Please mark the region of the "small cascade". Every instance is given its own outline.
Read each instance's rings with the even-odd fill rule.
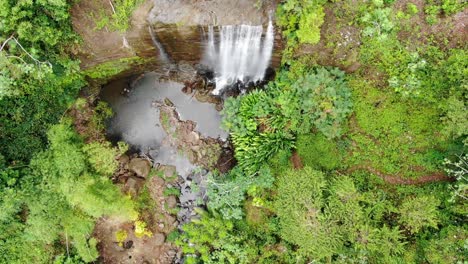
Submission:
[[[170,58],[164,49],[164,48],[160,42],[158,40],[156,34],[155,34],[153,29],[152,26],[148,26],[149,32],[151,36],[153,43],[157,49],[158,49],[161,60],[166,64],[170,64],[171,63],[171,59]]]
[[[264,37],[262,26],[239,25],[230,25],[217,27],[219,34],[218,38],[215,37],[215,27],[211,26],[208,27],[208,33],[206,49],[204,61],[214,72],[215,76],[216,87],[212,94],[219,94],[222,89],[240,82],[245,84],[260,81],[264,78],[265,72],[269,65],[273,49],[274,39],[274,31],[272,21],[270,20]]]

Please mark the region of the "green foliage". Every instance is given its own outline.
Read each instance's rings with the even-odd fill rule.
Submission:
[[[463,206],[468,199],[468,154],[463,154],[459,155],[455,161],[452,161],[448,159],[445,160],[445,164],[446,166],[445,170],[450,176],[455,177],[457,181],[454,185],[453,190],[453,195],[451,201],[456,202],[460,201],[462,205],[463,209],[463,215],[468,210]]]
[[[180,190],[174,187],[170,187],[172,188],[165,188],[163,192],[164,196],[172,196],[170,195],[179,196],[180,194]]]
[[[325,14],[323,8],[325,1],[321,0],[309,0],[305,1],[295,0],[289,0],[278,6],[277,13],[277,24],[283,28],[282,32],[285,37],[287,37],[287,46],[284,58],[290,59],[293,51],[299,44],[317,44],[320,40],[320,28],[324,21]]]
[[[432,239],[426,242],[423,249],[426,261],[431,264],[454,263],[462,263],[468,259],[468,250],[467,245],[468,233],[466,227],[467,226],[461,227],[450,226],[450,227],[444,229],[436,236]]]
[[[455,96],[450,96],[447,100],[445,108],[446,110],[446,115],[441,118],[444,123],[444,128],[443,132],[447,137],[456,139],[457,138],[467,138],[468,134],[468,107],[467,103],[468,100],[464,100]],[[468,85],[466,88],[468,89]]]
[[[182,249],[185,254],[192,254],[196,253],[200,255],[200,260],[204,263],[235,263],[234,260],[240,261],[236,263],[246,263],[245,258],[245,254],[241,248],[232,245],[240,239],[233,237],[230,233],[234,226],[232,222],[228,220],[223,220],[219,215],[213,215],[213,217],[208,217],[207,213],[202,213],[201,219],[197,220],[190,224],[184,226],[184,232],[181,237],[176,242]],[[190,243],[194,245],[192,247],[188,246],[183,239],[188,239],[189,244]],[[212,256],[209,254],[213,251]],[[195,263],[194,258],[192,261]]]
[[[236,150],[235,155],[240,167],[250,174],[256,171],[262,162],[266,161],[280,150],[287,150],[293,146],[292,141],[296,134],[308,133],[315,127],[329,138],[333,138],[341,135],[343,126],[346,121],[347,116],[351,111],[350,92],[347,87],[344,78],[344,73],[336,69],[317,68],[312,70],[303,71],[297,80],[291,79],[286,71],[281,72],[276,81],[265,90],[258,90],[242,97],[228,99],[225,103],[225,107],[222,113],[224,117],[222,123],[223,128],[230,132]]]
[[[328,183],[323,172],[313,170],[308,166],[302,170],[290,171],[278,178],[278,193],[275,199],[275,206],[280,225],[280,234],[282,238],[298,246],[301,254],[317,261],[331,259],[342,252],[347,252],[346,256],[353,259],[365,258],[374,261],[389,261],[396,258],[404,252],[404,238],[397,227],[390,227],[383,222],[383,215],[388,215],[391,206],[383,199],[376,199],[380,194],[373,191],[363,193],[359,192],[351,178],[344,176],[338,176]]]
[[[326,136],[332,138],[340,136],[342,132],[342,126],[351,110],[352,105],[350,98],[351,94],[346,84],[344,72],[334,68],[330,69],[324,68],[317,68],[300,77],[289,87],[282,87],[281,79],[276,87],[275,104],[280,106],[281,112],[287,127],[296,133],[308,133],[313,125]]]
[[[332,140],[327,139],[324,135],[320,134],[308,134],[304,135],[298,135],[296,143],[296,148],[297,152],[301,158],[303,164],[317,170],[331,170],[339,168],[341,165],[341,154],[338,148],[336,143]]]
[[[151,212],[156,206],[155,202],[151,196],[151,194],[146,184],[136,197],[135,204],[137,211],[141,214],[144,212]]]
[[[115,158],[120,154],[118,149],[112,147],[110,142],[105,142],[101,143],[97,142],[93,142],[88,144],[83,147],[83,151],[85,152],[88,157],[88,161],[91,165],[94,170],[99,174],[104,175],[111,176],[118,167],[118,162]]]
[[[416,176],[419,172],[414,170],[415,166],[422,169],[421,174],[435,172],[444,158],[442,152],[448,148],[446,140],[438,134],[444,128],[439,121],[440,114],[433,104],[424,104],[418,101],[402,101],[399,96],[382,90],[370,83],[360,80],[353,80],[350,84],[354,91],[353,98],[356,98],[354,112],[356,113],[351,138],[354,143],[351,147],[353,154],[348,160],[355,164],[370,164],[384,173],[397,174],[404,177]]]
[[[320,38],[320,28],[324,21],[325,14],[323,10],[323,6],[315,6],[314,8],[310,8],[310,10],[305,11],[300,17],[298,28],[296,32],[298,39],[300,43],[307,43],[314,44],[319,42]]]
[[[466,1],[458,0],[428,0],[425,8],[426,20],[430,25],[434,24],[438,22],[438,17],[442,14],[447,15],[451,15],[463,10],[467,5]]]
[[[324,201],[322,193],[326,185],[325,179],[323,173],[305,167],[303,171],[291,171],[278,179],[278,196],[276,199],[276,209],[280,222],[281,232],[280,230],[281,237],[290,242],[299,246],[301,251],[315,259],[319,260],[331,256],[337,251],[340,246],[340,238],[337,230],[329,220],[327,215],[322,212]]]
[[[115,76],[140,64],[144,63],[144,61],[141,57],[135,56],[136,57],[124,58],[120,59],[106,62],[85,70],[83,72],[84,75],[94,79],[102,80],[106,80],[111,77]]]
[[[439,223],[437,208],[440,204],[440,203],[435,197],[431,196],[419,196],[417,197],[409,197],[404,201],[399,210],[400,214],[400,222],[409,229],[411,233],[415,233],[419,232],[422,228],[426,227],[430,227],[437,228],[437,224]]]
[[[93,112],[93,113],[88,124],[87,125],[87,129],[88,131],[86,136],[90,139],[99,139],[101,134],[104,132],[105,128],[106,121],[113,116],[113,114],[112,110],[106,102],[101,101],[97,103],[96,107],[94,107]],[[120,145],[118,149],[121,149]],[[124,150],[122,153],[125,152]]]
[[[27,47],[30,47],[32,55],[43,55],[50,51],[54,51],[58,48],[63,48],[72,40],[76,38],[70,24],[70,16],[69,12],[70,4],[67,0],[43,1],[23,1],[21,2],[9,0],[2,0],[0,3],[0,16],[2,23],[0,34],[4,39],[13,34],[17,35],[20,42]]]
[[[380,42],[386,41],[391,33],[392,34],[395,24],[391,20],[390,16],[392,13],[392,8],[383,8],[379,5],[371,11],[365,13],[361,18],[361,22],[365,27],[362,32],[364,37],[370,37],[374,38]]]
[[[404,96],[413,96],[415,97],[420,96],[422,86],[421,81],[417,76],[419,72],[425,70],[426,61],[420,59],[418,53],[411,53],[410,56],[410,60],[408,63],[406,68],[402,68],[404,69],[396,75],[391,77],[388,81],[389,82],[389,86],[395,90],[395,92],[400,93]]]
[[[10,161],[14,160],[23,161],[27,161],[36,152],[43,148],[46,142],[45,133],[50,125],[57,122],[60,118],[65,110],[72,101],[78,90],[83,84],[81,77],[77,73],[78,65],[75,63],[64,66],[70,68],[65,68],[61,65],[56,65],[57,71],[47,70],[40,73],[45,75],[38,79],[32,76],[30,72],[21,70],[16,76],[4,74],[3,77],[13,84],[9,88],[10,96],[0,98],[0,121],[3,125],[0,129],[0,142],[4,147],[0,152]],[[0,64],[2,64],[4,57],[0,51]],[[8,67],[2,68],[3,73],[12,69]],[[23,67],[23,65],[14,64],[15,66]],[[6,63],[13,65],[11,61]]]
[[[406,6],[407,13],[411,15],[412,17],[412,15],[416,15],[419,11],[416,5],[412,3],[408,3]]]
[[[133,204],[128,198],[124,197],[108,178],[108,174],[99,174],[101,169],[92,168],[92,160],[96,157],[87,156],[87,149],[81,139],[73,130],[69,121],[53,126],[47,134],[50,142],[49,149],[36,155],[28,168],[18,174],[6,171],[2,171],[5,181],[4,190],[11,193],[11,198],[1,200],[0,207],[10,210],[3,210],[0,228],[15,231],[3,233],[0,239],[6,246],[3,256],[7,263],[14,263],[18,261],[22,263],[50,263],[53,252],[47,252],[47,244],[56,244],[52,251],[63,252],[66,245],[60,245],[60,241],[66,241],[76,249],[76,253],[83,261],[88,262],[94,261],[98,256],[96,247],[97,241],[91,237],[94,227],[95,219],[104,215],[112,215],[127,219],[136,219],[136,213],[133,208]],[[21,250],[25,250],[29,247],[33,246],[39,249],[34,251],[37,256],[26,254],[20,258],[11,246],[11,242],[21,246]]]
[[[465,138],[464,128],[465,122],[466,80],[466,51],[457,49],[444,50],[432,45],[419,45],[420,43],[408,43],[398,39],[394,29],[383,43],[376,36],[364,38],[361,50],[361,60],[374,70],[354,75],[350,84],[357,102],[355,109],[357,124],[352,140],[356,143],[353,160],[369,163],[375,168],[388,173],[397,173],[404,176],[419,174],[413,168],[422,168],[426,174],[440,169],[439,165],[449,150],[449,140]],[[365,75],[374,75],[370,79]],[[393,93],[387,88],[391,88],[396,93]]]
[[[250,190],[258,188],[262,189],[267,188],[271,188],[274,180],[268,167],[262,167],[258,172],[253,175],[247,175],[238,167],[234,167],[227,175],[219,176],[212,174],[207,178],[207,195],[209,199],[207,206],[210,210],[219,211],[224,219],[241,219],[243,215],[242,208],[243,202],[245,198],[245,194]]]
[[[243,137],[231,132],[232,141],[235,146],[235,156],[239,163],[239,167],[243,168],[248,173],[254,173],[261,165],[265,161],[279,151],[285,149],[289,149],[291,146],[291,136],[280,132],[278,133],[268,133],[254,134]]]
[[[253,263],[265,264],[274,263],[295,263],[297,259],[288,249],[286,245],[277,242],[277,238],[274,234],[276,227],[275,222],[267,223],[262,230],[257,230],[248,225],[243,221],[226,220],[219,215],[215,213],[210,214],[205,212],[199,211],[201,218],[183,226],[184,231],[176,241],[176,244],[181,247],[188,263],[228,263],[233,264],[244,263],[242,264]]]
[[[116,30],[122,33],[126,32],[130,25],[129,23],[133,12],[136,7],[143,1],[141,0],[113,0],[111,8],[112,10],[112,15],[108,16],[103,12],[99,13],[100,20],[96,22],[96,29],[101,29],[107,26],[109,26],[111,30]],[[107,4],[105,8],[108,8]]]
[[[19,1],[4,0],[0,2],[0,40],[2,48],[0,52],[0,124],[0,143],[3,147],[0,151],[8,162],[22,162],[27,161],[38,151],[44,148],[47,140],[45,134],[50,125],[56,123],[73,100],[79,89],[84,84],[83,79],[79,72],[79,63],[64,56],[64,51],[76,42],[76,36],[72,30],[69,13],[70,6],[69,2],[63,0],[51,1]]]

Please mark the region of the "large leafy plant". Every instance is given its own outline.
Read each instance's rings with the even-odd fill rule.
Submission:
[[[343,127],[352,106],[350,92],[347,86],[344,73],[338,69],[322,67],[303,72],[293,80],[286,71],[281,72],[275,82],[269,85],[266,90],[258,90],[241,97],[228,99],[225,103],[222,126],[231,133],[232,139],[236,150],[235,155],[241,168],[252,174],[259,168],[261,163],[267,160],[280,150],[294,147],[294,139],[297,134],[308,133],[314,128],[321,132],[328,138],[334,138],[342,135]]]

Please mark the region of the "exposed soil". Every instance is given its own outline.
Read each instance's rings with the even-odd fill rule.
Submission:
[[[292,154],[291,158],[290,159],[293,165],[294,169],[298,170],[303,168],[304,167],[302,163],[301,159],[297,152],[298,151],[294,151]]]
[[[177,253],[177,248],[170,243],[164,241],[164,235],[161,233],[155,233],[150,237],[137,238],[134,234],[134,227],[132,223],[122,222],[114,218],[103,218],[97,222],[94,235],[98,238],[100,242],[98,246],[101,256],[99,260],[101,263],[116,264],[139,264],[143,263],[160,264],[169,264],[174,263],[173,261]],[[124,230],[128,234],[126,239],[122,246],[117,242],[115,237],[116,232]]]
[[[169,166],[160,166],[157,170],[158,175],[145,180],[128,169],[128,163],[130,158],[126,156],[122,156],[120,160],[120,168],[115,175],[117,182],[121,184],[123,190],[130,195],[135,196],[141,195],[144,186],[149,191],[150,197],[150,207],[145,209],[140,215],[140,220],[144,221],[152,235],[140,237],[135,237],[135,227],[133,222],[126,222],[114,217],[101,218],[95,226],[94,235],[99,241],[98,248],[100,252],[100,262],[109,264],[122,263],[128,264],[133,263],[138,264],[142,263],[167,264],[174,263],[176,258],[180,257],[179,249],[173,244],[167,241],[167,235],[178,227],[178,223],[174,211],[177,205],[177,200],[175,196],[165,196],[164,191],[167,187],[175,183],[175,167]],[[128,234],[126,238],[122,243],[117,242],[116,233],[124,231]]]
[[[361,44],[360,39],[360,33],[359,29],[353,26],[342,24],[336,16],[332,8],[325,8],[325,15],[324,22],[321,28],[321,38],[318,44],[312,45],[308,44],[302,45],[296,53],[296,57],[300,58],[305,55],[308,55],[320,65],[333,66],[337,67],[346,72],[350,73],[356,71],[361,66],[359,62],[359,48]],[[333,42],[334,46],[328,44]]]
[[[398,35],[399,39],[404,41],[414,49],[430,42],[436,43],[443,48],[465,48],[468,41],[468,9],[466,9],[450,16],[443,15],[439,15],[435,24],[431,25],[426,22],[426,15],[424,11],[426,7],[426,4],[424,0],[401,0],[395,3],[395,9],[405,13],[409,3],[416,5],[419,12],[407,20],[402,18],[402,27]]]
[[[377,176],[383,180],[387,183],[397,185],[416,185],[429,183],[436,182],[441,182],[445,181],[448,182],[452,182],[457,179],[449,177],[441,172],[436,172],[428,175],[424,175],[414,179],[408,178],[404,178],[397,175],[385,174],[370,166],[362,165],[358,165],[352,167],[345,172],[348,173],[352,173],[356,171],[363,170],[367,171]]]

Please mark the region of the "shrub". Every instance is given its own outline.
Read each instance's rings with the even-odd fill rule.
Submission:
[[[332,140],[327,139],[323,134],[306,134],[304,135],[300,135],[297,137],[296,146],[297,151],[304,165],[309,166],[314,169],[321,170],[331,170],[339,168],[342,164],[341,163],[341,154],[337,147],[336,143]]]
[[[341,242],[337,230],[331,221],[328,221],[328,217],[322,210],[324,206],[325,200],[322,193],[326,187],[325,176],[319,171],[315,171],[306,166],[303,170],[297,171],[290,171],[278,179],[278,194],[275,205],[281,226],[280,234],[282,238],[289,242],[299,246],[301,251],[315,259],[321,259],[332,256],[340,246]]]
[[[466,246],[468,235],[466,228],[454,226],[450,226],[440,231],[441,232],[425,243],[423,248],[425,259],[428,263],[432,264],[447,263],[463,263],[466,259],[468,255],[468,250]]]
[[[303,43],[312,44],[317,44],[320,40],[320,28],[324,21],[324,15],[323,6],[326,1],[320,0],[303,1],[299,0],[289,0],[278,6],[277,13],[277,24],[283,28],[282,32],[285,37],[287,37],[287,46],[283,56],[283,62],[291,62],[294,50],[298,45]]]
[[[147,229],[147,225],[145,222],[138,220],[136,221],[135,222],[135,235],[137,238],[141,238],[145,236],[150,237],[154,234],[149,230]]]
[[[289,87],[284,87],[279,83],[277,92],[275,98],[275,105],[279,106],[285,122],[287,121],[287,127],[295,133],[308,133],[313,126],[321,132],[328,138],[334,138],[340,136],[342,132],[342,127],[352,107],[350,91],[346,84],[344,72],[334,68],[329,69],[322,67],[314,69],[301,77]]]
[[[325,14],[323,10],[323,6],[317,5],[317,6],[306,8],[303,12],[300,17],[298,28],[296,32],[298,39],[300,43],[317,44],[320,40],[320,28],[324,21]]]
[[[94,143],[87,144],[83,147],[83,151],[87,154],[88,161],[96,172],[102,175],[111,176],[118,167],[118,162],[115,158],[120,154],[118,149],[112,147],[110,142],[105,142],[101,143],[97,142],[92,142]]]
[[[294,146],[293,141],[296,134],[309,133],[314,127],[329,138],[341,136],[343,126],[352,107],[350,93],[345,81],[343,72],[337,69],[317,68],[312,70],[303,72],[305,76],[300,76],[297,81],[291,80],[286,71],[281,72],[275,82],[269,86],[267,90],[256,91],[241,97],[228,99],[224,105],[222,126],[231,133],[235,149],[235,155],[240,167],[250,174],[254,173],[260,166],[264,162],[275,155],[279,150],[287,150]]]
[[[260,189],[272,187],[273,181],[274,180],[269,169],[266,167],[261,168],[258,172],[252,175],[247,175],[238,167],[234,167],[229,173],[221,178],[216,177],[216,175],[210,175],[207,180],[207,191],[208,201],[207,205],[209,209],[219,212],[224,219],[241,219],[243,215],[242,208],[246,193],[253,188],[260,188]]]
[[[409,229],[412,234],[419,232],[422,228],[426,227],[430,227],[437,228],[437,224],[439,223],[437,208],[440,203],[435,197],[431,196],[420,196],[416,197],[409,197],[404,201],[399,210],[400,216],[400,222]]]

